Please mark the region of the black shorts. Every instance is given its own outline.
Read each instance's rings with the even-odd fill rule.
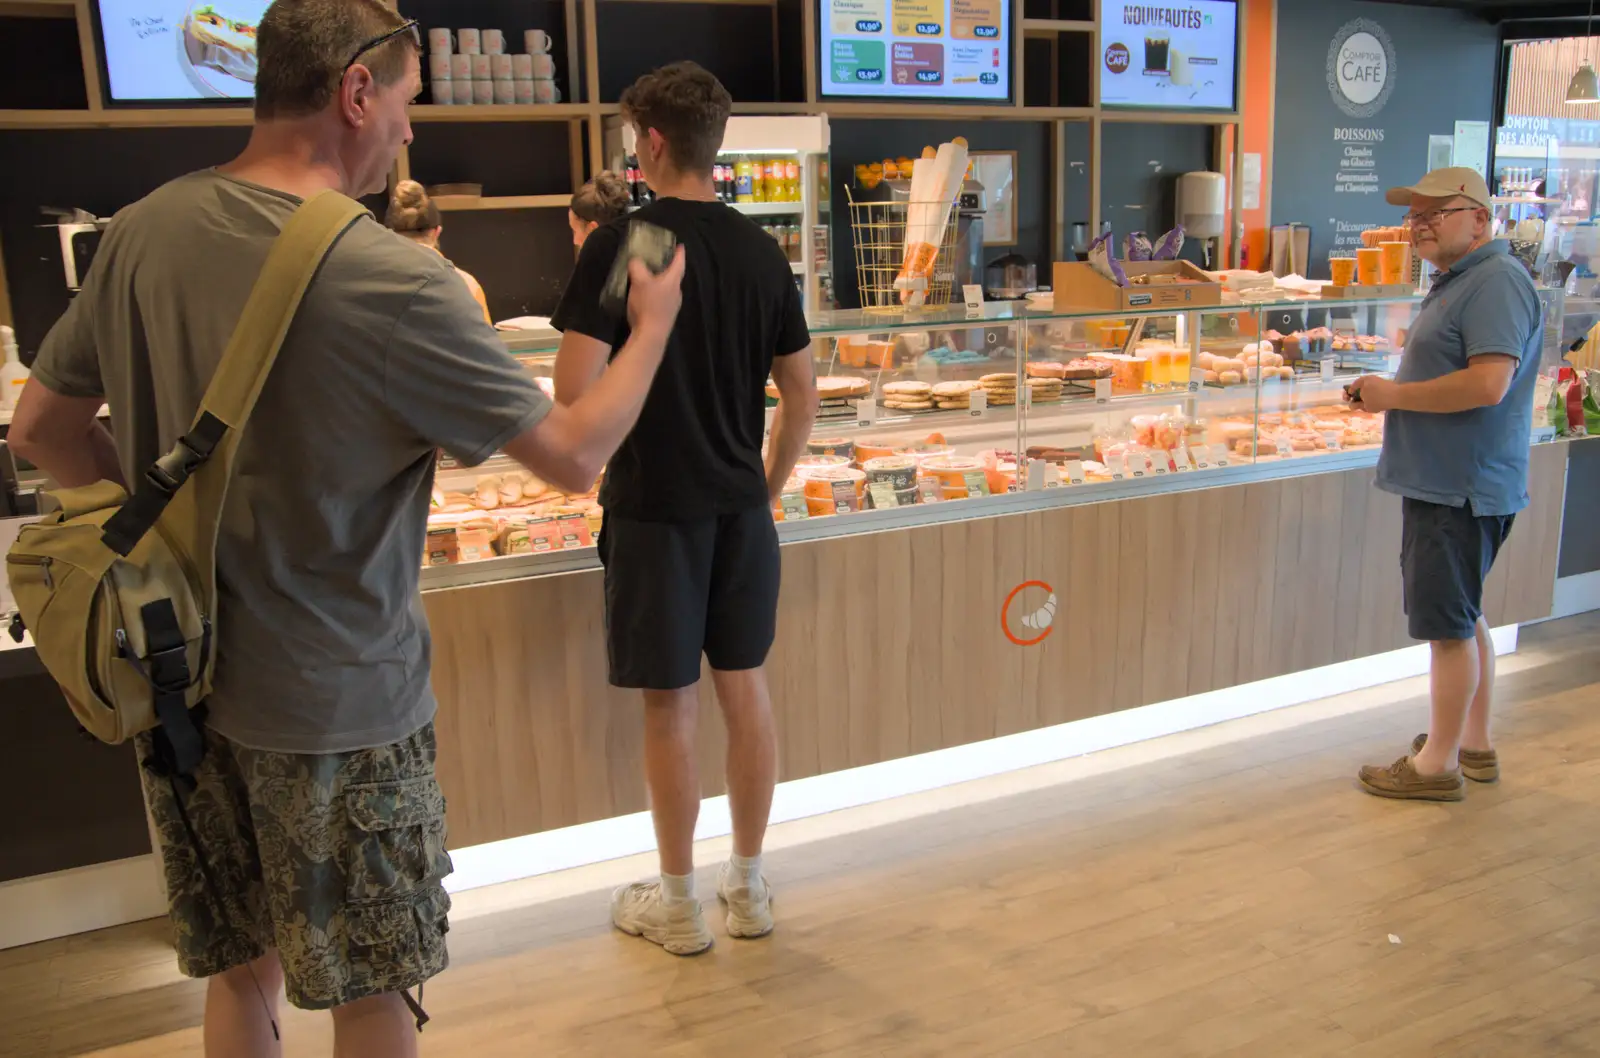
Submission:
[[[1454,507],[1403,497],[1402,569],[1404,600],[1411,638],[1423,641],[1465,640],[1474,637],[1476,621],[1482,616],[1483,585],[1511,529],[1515,516],[1475,516],[1470,506]]]
[[[598,548],[605,571],[605,609],[610,681],[616,687],[667,690],[691,686],[700,679],[702,653],[715,671],[742,671],[763,666],[774,641],[781,569],[778,539],[772,511],[765,506],[689,522],[650,522],[605,515]]]

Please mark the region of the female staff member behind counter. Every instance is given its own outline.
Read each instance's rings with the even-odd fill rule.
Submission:
[[[386,213],[385,224],[389,229],[439,254],[439,240],[442,230],[440,211],[419,182],[404,179],[398,183]],[[452,267],[465,283],[469,291],[480,306],[487,321],[493,323],[483,289],[473,276],[452,263]]]
[[[574,194],[569,205],[569,224],[572,230],[574,247],[581,247],[588,235],[598,227],[626,213],[632,202],[631,194],[625,181],[617,173],[607,170],[599,173]]]

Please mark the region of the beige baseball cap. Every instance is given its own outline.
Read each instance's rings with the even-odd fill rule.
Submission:
[[[1487,209],[1491,204],[1491,195],[1485,179],[1471,168],[1459,167],[1435,169],[1413,186],[1389,189],[1386,196],[1388,203],[1395,206],[1409,206],[1414,196],[1442,199],[1464,197]]]

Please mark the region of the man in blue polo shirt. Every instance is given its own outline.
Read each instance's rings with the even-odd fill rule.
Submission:
[[[1405,606],[1411,636],[1432,645],[1431,731],[1413,742],[1412,753],[1390,766],[1362,768],[1360,783],[1373,795],[1403,799],[1455,801],[1465,797],[1465,778],[1493,783],[1500,772],[1489,732],[1495,655],[1482,609],[1483,584],[1518,512],[1526,506],[1532,399],[1542,344],[1542,310],[1529,274],[1509,253],[1509,244],[1492,239],[1489,190],[1483,178],[1469,168],[1447,168],[1431,172],[1415,186],[1389,190],[1389,203],[1410,208],[1406,218],[1418,254],[1441,271],[1412,328],[1395,380],[1365,375],[1350,387],[1351,402],[1366,410],[1388,413],[1376,485],[1403,498],[1402,568]]]

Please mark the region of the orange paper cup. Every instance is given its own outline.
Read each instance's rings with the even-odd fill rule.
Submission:
[[[1356,262],[1360,285],[1367,286],[1381,285],[1383,277],[1383,261],[1384,255],[1381,248],[1362,248],[1357,251]]]
[[[1356,259],[1352,257],[1333,257],[1329,260],[1333,285],[1337,287],[1347,287],[1353,285],[1356,277]]]
[[[1380,246],[1382,261],[1383,280],[1385,284],[1408,284],[1410,280],[1411,248],[1409,243],[1394,241],[1384,241]]]

